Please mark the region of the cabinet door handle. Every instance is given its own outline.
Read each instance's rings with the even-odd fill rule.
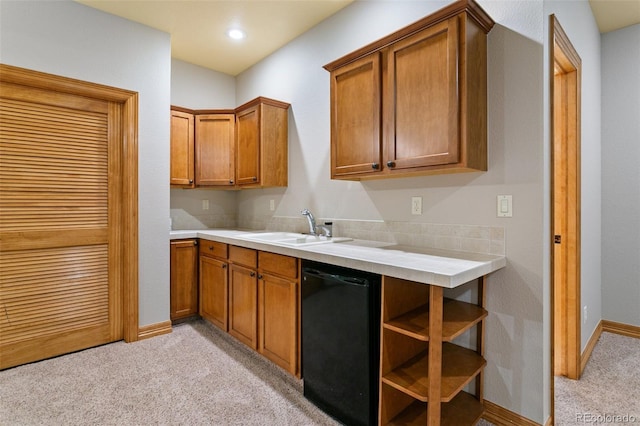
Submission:
[[[256,273],[254,272],[250,272],[250,276],[253,277],[257,276],[256,275]]]
[[[372,163],[372,169],[376,169],[375,170],[379,169],[380,166],[379,163]]]
[[[255,177],[252,177],[252,179],[255,183],[257,181],[257,177],[253,176]]]
[[[263,279],[263,276],[261,274],[258,274],[258,279],[261,279],[259,280]]]
[[[233,180],[229,180],[229,184],[233,185],[234,183],[234,181]]]
[[[222,269],[226,269],[227,268],[227,264],[222,264]]]
[[[396,163],[393,161],[388,161],[387,163],[387,167],[393,168],[396,167]]]
[[[198,245],[198,240],[194,240],[194,241],[193,245],[196,246]]]
[[[193,179],[189,179],[189,184],[193,184]]]

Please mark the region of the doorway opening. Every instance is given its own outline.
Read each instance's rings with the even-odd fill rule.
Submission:
[[[552,70],[550,81],[551,109],[551,216],[553,240],[551,242],[551,300],[552,338],[551,347],[553,376],[565,376],[572,379],[579,379],[581,370],[580,259],[580,196],[581,192],[580,171],[580,143],[581,59],[555,16],[551,15],[550,19],[551,61]]]

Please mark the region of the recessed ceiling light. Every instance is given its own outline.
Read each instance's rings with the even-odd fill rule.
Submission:
[[[235,40],[240,40],[245,38],[246,36],[245,32],[239,29],[229,29],[227,32],[228,37]]]

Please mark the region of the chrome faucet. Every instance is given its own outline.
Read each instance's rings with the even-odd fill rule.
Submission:
[[[309,233],[312,235],[322,235],[328,237],[332,237],[332,223],[328,222],[323,225],[317,225],[314,217],[312,213],[307,209],[301,211],[302,215],[306,216],[309,226]]]
[[[305,208],[305,209],[301,211],[302,215],[306,216],[309,226],[309,233],[313,235],[316,235],[316,226],[315,219],[313,215],[309,210]]]

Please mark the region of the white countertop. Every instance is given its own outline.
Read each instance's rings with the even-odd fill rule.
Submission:
[[[225,243],[347,267],[413,281],[449,288],[456,287],[502,268],[506,265],[506,258],[502,256],[445,250],[441,250],[395,245],[396,244],[364,240],[355,240],[333,243],[309,245],[301,247],[293,247],[275,243],[243,239],[243,235],[254,234],[261,231],[250,231],[219,229],[207,230],[178,230],[170,232],[170,240],[197,238]]]

